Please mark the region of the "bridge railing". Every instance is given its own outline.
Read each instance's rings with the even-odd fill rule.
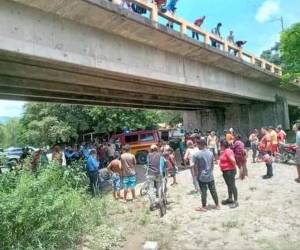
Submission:
[[[199,27],[192,23],[187,22],[187,21],[177,17],[168,12],[164,13],[160,11],[155,3],[148,3],[148,1],[138,0],[129,0],[127,1],[136,4],[150,12],[149,18],[155,23],[160,23],[160,18],[164,19],[173,24],[175,24],[180,27],[178,31],[183,35],[190,37],[189,33],[194,32],[199,35],[199,40],[206,45],[211,46],[211,42],[214,41],[217,43],[219,49],[225,53],[229,56],[237,57],[244,61],[261,68],[274,74],[281,76],[282,72],[281,67],[278,66],[259,57],[257,57],[253,54],[246,52],[241,48],[238,47],[234,44],[228,43],[227,39],[223,39],[203,30]],[[121,0],[112,0],[113,3],[119,4]]]

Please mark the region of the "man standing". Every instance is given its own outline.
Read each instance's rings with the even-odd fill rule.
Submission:
[[[294,180],[298,183],[300,183],[300,124],[295,124],[293,127],[293,129],[296,134],[296,143],[297,147],[296,152],[296,161],[297,171],[298,177]]]
[[[107,169],[111,175],[112,181],[113,195],[114,199],[119,199],[121,198],[120,194],[121,184],[121,170],[122,170],[121,166],[121,162],[115,155],[115,159],[111,161],[107,168]]]
[[[94,196],[95,194],[95,192],[98,188],[99,187],[98,182],[98,169],[99,163],[97,160],[97,154],[96,150],[92,149],[90,152],[86,165],[87,169],[88,176],[90,180],[90,187],[93,194]]]
[[[222,26],[222,23],[218,23],[216,27],[212,29],[212,34],[213,34],[217,37],[221,39],[221,34],[220,30]],[[212,39],[211,42],[213,47],[221,48],[220,47],[220,45],[216,40]]]
[[[196,193],[200,192],[199,183],[198,185],[197,177],[194,172],[194,170],[192,166],[194,165],[193,160],[194,155],[199,151],[198,147],[195,147],[193,142],[192,140],[188,140],[186,144],[187,144],[187,149],[184,156],[184,160],[186,167],[187,165],[189,169],[190,168],[191,173],[194,187],[195,188],[194,191]]]
[[[209,150],[213,153],[215,161],[216,163],[217,161],[217,151],[218,139],[214,131],[211,131],[207,138],[207,142]]]
[[[205,212],[207,211],[207,189],[209,189],[212,197],[215,203],[215,208],[218,209],[220,208],[219,204],[218,197],[215,185],[213,173],[214,163],[214,157],[211,151],[207,149],[206,142],[205,140],[201,139],[197,142],[197,143],[199,150],[200,151],[196,152],[193,158],[194,164],[193,166],[195,174],[196,174],[201,192],[202,207],[196,209],[196,211],[200,211]]]
[[[278,152],[278,143],[277,134],[273,127],[271,125],[268,129],[269,134],[270,132],[271,140],[271,149],[272,155],[276,157]]]
[[[258,130],[256,129],[255,128],[251,134],[250,133],[249,140],[251,144],[252,154],[252,158],[254,164],[256,162],[257,150],[259,142],[258,135]]]
[[[124,200],[127,201],[127,198],[128,190],[131,190],[133,200],[134,199],[136,198],[135,194],[136,178],[136,160],[134,155],[130,153],[130,145],[126,144],[124,147],[124,152],[121,156],[122,173],[124,190]]]
[[[194,25],[199,26],[197,27],[201,27],[206,17],[206,16],[201,17],[203,18],[199,18],[194,21]],[[197,32],[193,31],[192,33],[192,37],[195,38],[195,36],[198,41],[199,39],[199,34]]]
[[[234,132],[233,128],[230,128],[228,132],[226,134],[226,140],[229,145],[233,145],[233,144],[235,140]]]
[[[148,194],[150,202],[150,209],[152,212],[155,208],[156,202],[157,191],[160,186],[161,182],[160,177],[161,173],[160,172],[160,166],[161,154],[160,154],[157,146],[155,145],[151,145],[150,149],[150,153],[148,154],[148,158],[147,160],[149,168],[148,174],[150,179],[153,179],[153,182],[150,183]]]
[[[233,31],[230,31],[230,32],[227,38],[227,42],[231,44],[235,44],[234,39]]]

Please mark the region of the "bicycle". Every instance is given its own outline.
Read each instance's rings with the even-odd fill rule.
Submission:
[[[143,165],[146,170],[145,179],[146,177],[146,179],[142,186],[140,190],[140,195],[144,197],[147,193],[149,198],[150,206],[150,210],[152,211],[157,207],[159,208],[160,212],[160,217],[162,217],[166,214],[167,196],[167,178],[163,176],[159,175],[153,176],[155,175],[149,175],[149,166]]]

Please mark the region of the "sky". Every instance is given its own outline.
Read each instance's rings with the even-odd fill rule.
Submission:
[[[235,40],[246,40],[247,42],[244,49],[256,55],[260,55],[262,51],[268,49],[273,46],[276,41],[279,41],[279,37],[281,30],[281,25],[280,21],[276,20],[282,16],[284,20],[284,24],[285,28],[296,22],[300,22],[300,0],[178,0],[178,10],[176,15],[191,22],[199,17],[206,16],[206,19],[202,27],[204,30],[209,31],[219,22],[223,24],[221,32],[223,37],[227,36],[230,30],[233,30],[235,34]],[[24,102],[4,101],[0,101],[0,116],[19,117],[22,115]]]

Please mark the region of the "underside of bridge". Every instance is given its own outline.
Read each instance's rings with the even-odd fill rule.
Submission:
[[[169,109],[178,110],[198,110],[203,108],[224,107],[231,103],[250,104],[248,100],[232,96],[225,96],[220,94],[191,87],[189,88],[166,83],[159,82],[149,79],[141,78],[108,72],[105,72],[98,69],[84,68],[78,65],[51,60],[51,61],[40,58],[0,50],[0,98],[4,99],[34,101],[39,101],[69,103],[94,105],[117,106],[147,108]]]

